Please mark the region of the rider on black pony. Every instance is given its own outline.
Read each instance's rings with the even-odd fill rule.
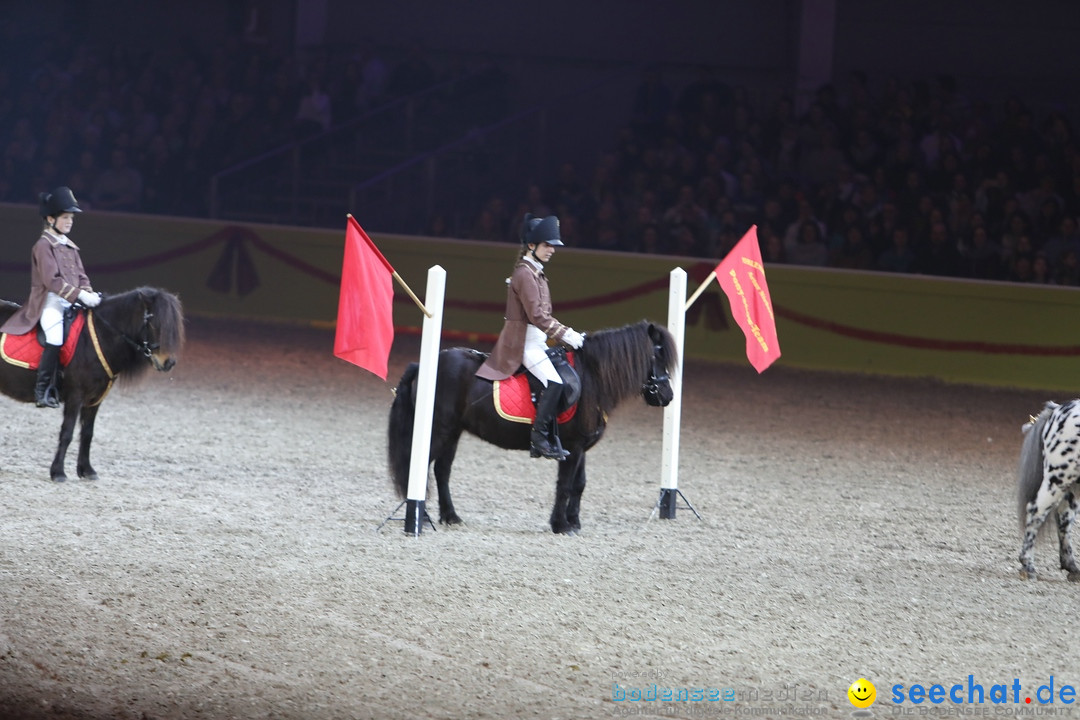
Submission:
[[[526,213],[521,230],[521,250],[511,276],[507,281],[508,289],[505,322],[493,351],[476,373],[479,377],[491,380],[502,380],[514,374],[522,365],[546,387],[537,400],[536,415],[530,438],[532,456],[564,460],[570,454],[559,444],[556,417],[566,386],[547,353],[549,339],[561,342],[575,349],[580,348],[584,340],[583,336],[571,328],[558,322],[551,314],[552,308],[548,281],[543,269],[554,253],[556,246],[562,246],[558,217],[538,218]]]
[[[0,331],[14,335],[24,334],[40,323],[45,335],[45,344],[40,361],[35,389],[35,400],[38,407],[59,408],[55,384],[60,348],[63,342],[63,321],[65,311],[76,301],[87,307],[95,307],[101,302],[101,296],[93,291],[82,262],[78,246],[67,237],[74,223],[74,214],[82,212],[71,190],[66,187],[60,187],[51,193],[41,193],[39,212],[44,221],[43,232],[32,248],[31,265],[31,285],[29,299],[0,329]]]

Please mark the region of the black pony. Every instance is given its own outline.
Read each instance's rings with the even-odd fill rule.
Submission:
[[[160,289],[144,287],[104,298],[93,311],[78,310],[87,314],[71,361],[62,371],[59,395],[64,407],[58,447],[50,469],[50,477],[59,483],[66,480],[65,459],[77,419],[81,420],[80,442],[76,469],[79,478],[95,480],[99,477],[90,463],[90,448],[98,408],[117,377],[132,378],[140,375],[152,366],[159,371],[168,371],[173,367],[184,340],[184,328],[181,304],[177,297]],[[34,402],[35,371],[0,361],[0,392],[22,402]],[[0,324],[6,321],[19,306],[8,303],[0,305]]]
[[[666,406],[674,398],[669,376],[677,363],[677,348],[671,335],[664,327],[643,321],[620,328],[600,331],[587,336],[582,347],[575,352],[575,366],[581,381],[581,391],[575,415],[559,428],[560,440],[570,456],[557,464],[558,478],[550,525],[554,533],[573,534],[580,530],[580,499],[586,483],[585,453],[603,437],[609,413],[623,400],[639,394],[652,406]],[[501,448],[527,451],[530,447],[530,424],[502,419],[493,404],[493,383],[474,376],[486,355],[473,349],[455,348],[441,351],[438,364],[430,453],[438,490],[440,523],[460,524],[450,496],[449,477],[460,437],[464,430]],[[397,387],[389,418],[389,464],[396,493],[404,499],[407,490],[415,408],[414,382],[418,373],[417,363],[409,364]]]

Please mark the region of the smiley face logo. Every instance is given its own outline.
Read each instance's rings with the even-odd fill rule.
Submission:
[[[876,690],[875,686],[864,678],[860,678],[849,687],[848,692],[848,697],[853,706],[862,709],[867,708],[875,702],[876,698]]]

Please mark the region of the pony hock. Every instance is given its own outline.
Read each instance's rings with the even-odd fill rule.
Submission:
[[[663,326],[644,321],[622,327],[589,334],[575,356],[581,387],[575,414],[560,425],[559,436],[568,456],[558,467],[554,506],[549,520],[553,533],[576,534],[580,529],[580,500],[586,484],[585,455],[603,436],[610,413],[623,401],[638,394],[647,404],[663,408],[674,398],[669,375],[677,365],[677,347],[671,334]],[[494,383],[474,376],[486,354],[466,347],[441,350],[438,364],[429,458],[434,467],[441,524],[462,523],[454,508],[448,483],[461,434],[466,432],[504,449],[529,451],[531,426],[502,417],[494,403]],[[407,367],[397,387],[389,418],[388,435],[388,459],[392,482],[400,498],[406,497],[415,409],[415,382],[419,367],[415,362]]]
[[[80,423],[79,448],[76,469],[79,478],[95,481],[99,477],[90,462],[90,450],[98,408],[117,378],[133,381],[151,367],[164,372],[173,368],[184,341],[184,329],[181,303],[176,296],[157,288],[143,287],[105,298],[94,310],[80,310],[84,315],[73,351],[58,381],[59,398],[63,405],[63,416],[57,450],[50,468],[50,477],[57,482],[66,481],[65,466],[66,453],[73,438],[76,421]],[[20,402],[35,402],[36,371],[25,364],[14,364],[0,361],[0,392]],[[6,320],[18,306],[10,303],[0,308],[0,323]]]
[[[1080,582],[1080,571],[1073,553],[1071,535],[1078,508],[1078,483],[1080,479],[1080,399],[1074,399],[1062,404],[1047,402],[1039,415],[1022,427],[1025,436],[1021,451],[1018,478],[1018,509],[1022,539],[1020,556],[1021,578],[1036,579],[1036,572],[1033,561],[1034,543],[1050,513],[1056,510],[1060,567],[1067,572],[1068,581]]]

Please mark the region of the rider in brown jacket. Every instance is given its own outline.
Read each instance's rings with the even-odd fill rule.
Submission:
[[[82,262],[78,246],[67,237],[74,223],[74,214],[82,212],[71,190],[66,187],[59,187],[52,193],[41,193],[40,198],[40,213],[44,220],[42,234],[32,248],[31,267],[31,287],[28,301],[0,328],[0,332],[18,335],[28,332],[40,323],[45,333],[45,344],[39,365],[35,394],[36,406],[58,408],[61,404],[56,396],[55,381],[60,349],[63,342],[63,316],[67,308],[76,301],[87,307],[95,307],[101,302],[101,296],[93,291]]]
[[[547,354],[547,343],[549,339],[561,342],[575,349],[580,348],[584,340],[581,334],[552,317],[551,299],[544,267],[554,253],[556,246],[561,246],[558,217],[537,218],[527,213],[521,231],[521,253],[509,279],[505,322],[493,351],[477,372],[477,376],[490,380],[502,380],[514,374],[522,365],[542,382],[545,388],[537,400],[536,415],[531,434],[531,456],[564,460],[569,454],[558,444],[556,416],[563,393],[562,379]]]

